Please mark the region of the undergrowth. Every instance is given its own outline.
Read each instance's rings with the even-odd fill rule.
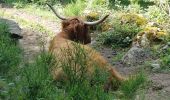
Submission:
[[[131,44],[133,40],[133,39],[136,35],[141,29],[136,25],[134,24],[130,24],[128,23],[122,24],[118,21],[115,21],[113,25],[114,25],[113,28],[114,29],[106,32],[104,32],[98,35],[97,40],[100,44],[114,47],[129,47]]]
[[[124,94],[124,98],[130,98],[128,99],[133,98],[134,98],[136,91],[142,86],[144,86],[144,84],[147,80],[146,76],[147,77],[144,73],[145,72],[140,72],[140,73],[134,76],[129,77],[129,79],[127,81],[123,82],[120,88],[120,89],[123,93]]]
[[[16,95],[17,92],[14,90],[16,90],[15,86],[18,87],[15,84],[18,79],[18,75],[20,72],[20,63],[22,55],[22,51],[17,44],[17,42],[9,37],[11,37],[11,35],[8,29],[8,25],[4,22],[1,21],[0,24],[0,93],[0,99],[8,99],[13,96],[10,96],[14,94]]]
[[[14,77],[16,73],[20,63],[21,57],[21,50],[17,44],[16,44],[15,40],[11,39],[10,36],[11,34],[9,33],[7,24],[4,22],[0,22],[0,76],[4,76],[4,75],[9,78],[10,77]]]

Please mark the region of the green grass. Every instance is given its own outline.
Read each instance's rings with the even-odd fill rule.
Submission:
[[[113,55],[112,61],[114,62],[121,61],[122,57],[124,56],[129,49],[130,48],[114,48],[117,53],[114,57]]]
[[[77,0],[75,3],[73,2],[69,4],[64,7],[64,12],[66,16],[80,16],[83,12],[86,6],[86,2],[82,0]]]
[[[19,47],[16,40],[11,39],[10,37],[10,33],[9,33],[7,24],[4,22],[0,21],[0,92],[1,90],[0,98],[3,99],[10,99],[16,95],[18,91],[17,92],[17,88],[18,86],[16,84],[18,80],[18,78],[20,71],[20,66],[22,55],[22,51]]]
[[[21,58],[21,50],[17,44],[16,44],[14,39],[13,41],[10,37],[10,33],[8,31],[8,27],[4,22],[0,22],[0,76],[6,75],[10,77],[16,76],[15,75],[17,71],[17,69],[19,66]]]
[[[167,49],[163,51],[165,52],[162,52],[162,56],[160,57],[161,65],[161,69],[165,71],[168,71],[169,73],[170,69],[170,48]]]
[[[147,80],[146,75],[142,72],[140,72],[140,73],[136,75],[129,78],[130,79],[122,83],[121,87],[120,88],[120,89],[123,93],[126,99],[127,98],[133,98],[134,97],[137,90],[143,85],[144,85],[144,84]]]
[[[22,27],[31,29],[36,30],[43,33],[46,33],[50,36],[55,33],[53,33],[53,32],[42,25],[39,24],[32,21],[23,19],[12,15],[2,11],[1,9],[0,11],[0,16],[1,16],[5,18],[13,19],[19,23]]]
[[[22,75],[21,83],[23,87],[23,92],[25,96],[24,98],[27,99],[33,99],[31,100],[38,99],[52,99],[57,98],[58,95],[57,90],[58,92],[57,88],[54,83],[52,77],[50,73],[51,73],[51,69],[53,65],[55,62],[55,60],[53,60],[53,56],[47,53],[42,52],[35,60],[35,62],[28,64],[27,64],[23,67],[21,75]]]

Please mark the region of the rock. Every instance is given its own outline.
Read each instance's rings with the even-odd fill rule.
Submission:
[[[108,55],[107,58],[111,58],[111,55]]]
[[[0,0],[0,3],[5,3],[4,0]]]
[[[135,66],[136,65],[142,64],[145,60],[146,62],[146,59],[150,57],[150,51],[149,53],[146,49],[135,46],[134,46],[123,56],[122,60],[124,64],[133,65]]]
[[[161,68],[160,63],[160,61],[158,60],[154,60],[153,62],[152,60],[151,66],[153,71],[157,71]]]
[[[21,29],[17,23],[11,20],[0,18],[0,21],[5,23],[10,27],[8,28],[10,33],[11,33],[11,37],[17,39],[21,39],[22,37],[21,33]]]
[[[153,70],[157,70],[160,69],[160,64],[151,64],[151,65],[153,69]]]
[[[170,42],[168,42],[167,45],[170,46]]]
[[[164,87],[163,85],[159,84],[153,84],[152,89],[154,91],[162,90]]]

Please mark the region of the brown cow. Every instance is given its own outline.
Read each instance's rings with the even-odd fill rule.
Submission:
[[[94,62],[98,64],[100,68],[105,69],[103,70],[109,71],[110,75],[111,75],[109,79],[109,85],[111,81],[114,78],[120,81],[125,80],[125,78],[123,77],[109,64],[108,63],[100,54],[85,44],[87,44],[91,42],[91,37],[89,32],[88,34],[88,26],[96,25],[104,21],[108,16],[109,15],[107,15],[101,19],[97,21],[91,22],[85,22],[76,17],[76,18],[67,19],[62,16],[61,16],[55,11],[53,7],[48,4],[48,5],[52,10],[55,14],[56,16],[62,20],[62,31],[56,35],[53,39],[50,44],[49,51],[54,55],[60,59],[61,59],[67,55],[61,55],[63,51],[60,49],[73,49],[72,43],[77,42],[81,43],[80,47],[84,48],[87,53],[88,56],[89,54],[90,59],[88,62],[87,67],[88,71],[92,74],[94,72],[94,68],[90,68],[92,67],[92,62]],[[64,79],[65,79],[63,69],[62,71],[62,67],[58,68],[57,69],[57,65],[53,71],[52,70],[53,74],[53,78],[57,80]],[[93,52],[92,54],[89,52]]]

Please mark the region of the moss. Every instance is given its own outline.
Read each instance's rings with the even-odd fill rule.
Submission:
[[[153,35],[150,37],[160,39],[168,35],[168,33],[164,30],[157,27],[147,26],[143,29],[143,33],[144,32],[148,34],[149,34]]]
[[[137,40],[137,44],[138,42],[140,46],[143,46],[141,42],[144,41],[142,42],[146,42],[146,40],[144,40],[144,38],[148,40],[149,44],[153,43],[151,42],[156,42],[161,43],[159,42],[164,41],[165,42],[167,37],[169,37],[169,34],[165,31],[167,30],[160,29],[159,27],[151,26],[147,25],[144,29],[143,27],[143,30],[137,34],[136,39],[133,40]],[[149,46],[148,44],[147,46]]]
[[[142,16],[138,14],[133,13],[129,13],[127,14],[123,14],[121,17],[121,22],[126,23],[131,23],[135,24],[139,26],[142,26],[147,24],[147,19]]]
[[[88,21],[94,21],[99,19],[99,13],[95,12],[92,12],[88,13],[86,16],[85,14],[85,19]]]
[[[101,29],[103,31],[107,31],[112,28],[112,25],[108,22],[104,22],[103,24],[102,22]]]

